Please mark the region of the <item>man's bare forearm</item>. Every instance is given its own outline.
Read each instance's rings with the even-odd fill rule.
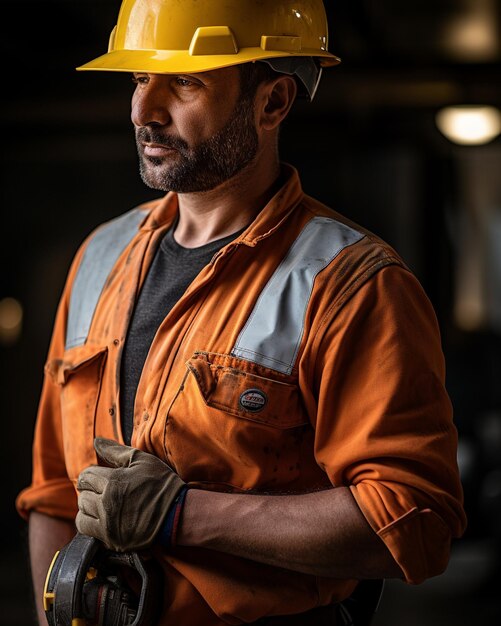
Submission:
[[[179,545],[204,547],[299,572],[330,577],[363,579],[374,578],[402,578],[402,572],[383,542],[371,528],[360,510],[349,489],[342,487],[303,495],[284,495],[278,496],[217,493],[193,489],[188,491],[177,539]]]
[[[29,541],[31,570],[37,615],[40,626],[46,626],[47,622],[42,603],[42,595],[47,572],[55,552],[68,543],[76,533],[74,524],[68,521],[50,517],[34,511],[29,516]]]

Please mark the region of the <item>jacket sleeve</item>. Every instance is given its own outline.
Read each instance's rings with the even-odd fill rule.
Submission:
[[[462,492],[456,459],[457,433],[453,423],[451,404],[444,386],[445,371],[438,327],[432,306],[415,277],[403,267],[392,265],[379,271],[360,287],[334,318],[325,323],[325,329],[318,341],[318,354],[314,364],[318,403],[315,446],[316,459],[335,486],[348,486],[369,524],[384,542],[403,571],[407,583],[418,583],[443,571],[448,563],[451,539],[462,535],[466,522],[462,501]]]
[[[63,441],[60,399],[61,387],[54,381],[50,365],[64,359],[67,314],[72,284],[83,253],[84,244],[75,257],[69,272],[65,287],[58,308],[44,373],[44,379],[35,428],[32,456],[32,484],[23,490],[16,499],[16,507],[20,515],[26,519],[32,509],[54,517],[73,520],[77,512],[77,498],[75,489],[66,471]]]

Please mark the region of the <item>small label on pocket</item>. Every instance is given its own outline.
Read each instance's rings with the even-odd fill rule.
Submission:
[[[249,389],[242,393],[239,400],[241,407],[247,411],[255,413],[261,411],[265,406],[267,402],[267,397],[265,393],[259,389],[253,388],[254,389]]]

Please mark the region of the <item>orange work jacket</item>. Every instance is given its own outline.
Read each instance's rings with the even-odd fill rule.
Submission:
[[[442,572],[448,561],[451,538],[462,534],[465,523],[456,459],[457,437],[444,384],[444,364],[435,314],[420,285],[391,247],[303,193],[296,170],[284,165],[287,181],[239,238],[224,247],[199,274],[159,327],[150,349],[137,391],[132,445],[162,458],[185,480],[203,489],[235,492],[298,493],[335,486],[348,486],[366,519],[390,551],[411,584]],[[76,481],[81,470],[97,461],[93,448],[94,436],[109,437],[123,443],[119,416],[120,359],[134,303],[159,243],[178,213],[177,196],[171,193],[101,227],[87,239],[74,260],[57,314],[35,432],[32,484],[18,496],[17,508],[24,517],[31,510],[73,520],[77,511]],[[297,613],[348,597],[356,581],[329,579],[289,571],[217,552],[178,546],[169,553],[154,549],[166,575],[162,624],[187,623],[204,626],[250,622],[264,615]]]

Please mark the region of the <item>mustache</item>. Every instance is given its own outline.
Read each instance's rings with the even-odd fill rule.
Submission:
[[[153,129],[146,127],[140,127],[136,129],[136,141],[138,142],[153,143],[171,149],[175,149],[182,153],[189,153],[189,146],[187,142],[180,137],[161,133]]]

